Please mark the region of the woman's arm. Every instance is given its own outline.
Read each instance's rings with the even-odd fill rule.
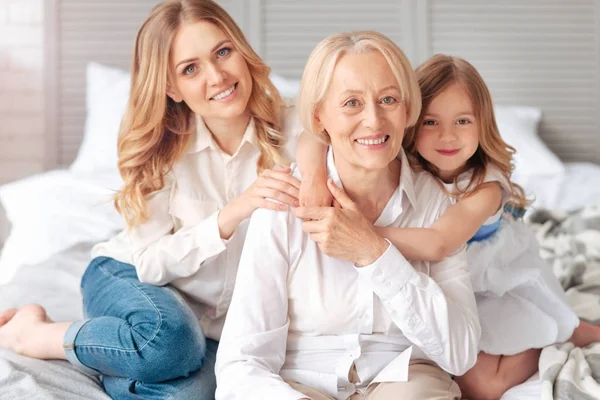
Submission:
[[[307,131],[303,131],[300,135],[298,142],[296,154],[296,160],[301,174],[302,180],[299,199],[301,206],[330,206],[332,201],[332,196],[326,184],[328,174],[327,170],[326,159],[327,150],[328,146],[319,141],[316,137]]]
[[[216,400],[255,399],[272,399],[295,400],[307,397],[292,388],[278,374],[285,360],[288,329],[289,323],[287,285],[289,264],[288,257],[288,239],[287,227],[290,214],[277,213],[267,210],[256,210],[251,219],[237,277],[237,282],[220,341],[215,370],[218,385],[216,396]]]
[[[148,196],[147,203],[150,220],[127,231],[127,238],[133,245],[132,261],[136,269],[140,281],[160,286],[179,278],[189,277],[198,271],[205,261],[225,251],[227,242],[231,238],[239,224],[250,216],[256,208],[266,208],[280,211],[287,210],[287,205],[281,203],[289,204],[297,201],[299,181],[290,175],[288,168],[276,170],[267,170],[244,193],[221,209],[193,225],[182,228],[175,232],[171,212],[173,178],[165,179],[166,183],[162,189]],[[282,203],[270,201],[267,197],[277,200]]]
[[[328,184],[341,208],[298,208],[295,212],[297,216],[312,220],[303,223],[303,230],[309,234],[323,252],[331,257],[352,261],[360,277],[380,299],[389,316],[409,340],[416,345],[431,359],[451,374],[460,375],[474,365],[477,355],[481,329],[467,265],[465,246],[455,254],[431,266],[429,274],[416,270],[397,248],[384,241],[374,232],[371,224],[359,211],[354,203],[337,188],[330,180]],[[443,193],[431,191],[431,195],[437,197],[430,200],[439,207],[432,207],[430,212],[435,212],[436,218],[447,200]],[[434,220],[424,215],[420,215],[425,220]]]
[[[478,352],[478,347],[481,331],[475,299],[467,267],[466,254],[464,248],[441,262],[431,265],[430,275],[417,271],[394,246],[390,246],[384,254],[372,264],[361,268],[357,268],[360,278],[371,287],[381,301],[392,320],[409,340],[417,346],[433,361],[446,371],[454,375],[462,375],[475,364]]]
[[[460,200],[457,204],[451,207],[429,228],[399,228],[375,227],[378,233],[392,242],[408,260],[439,261],[453,253],[467,242],[476,233],[486,220],[499,209],[501,202],[501,188],[497,182],[488,182],[479,186],[476,191]]]

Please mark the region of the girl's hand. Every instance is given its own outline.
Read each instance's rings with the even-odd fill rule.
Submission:
[[[300,206],[307,207],[327,207],[332,205],[333,197],[327,185],[327,172],[326,170],[322,172],[301,177],[303,178],[300,187],[299,196]]]

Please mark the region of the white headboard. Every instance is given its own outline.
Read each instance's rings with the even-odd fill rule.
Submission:
[[[299,78],[307,56],[317,42],[331,33],[360,29],[375,29],[387,34],[401,46],[415,66],[434,53],[440,52],[464,57],[479,69],[489,85],[497,104],[539,106],[544,112],[541,134],[546,143],[564,160],[600,162],[600,120],[595,116],[600,113],[599,0],[495,0],[483,2],[476,0],[379,0],[371,3],[363,0],[221,0],[222,4],[240,25],[251,43],[276,73],[291,78]],[[47,148],[49,165],[62,166],[72,162],[80,143],[85,119],[85,66],[90,60],[129,69],[135,33],[150,10],[160,0],[46,0],[46,20]]]

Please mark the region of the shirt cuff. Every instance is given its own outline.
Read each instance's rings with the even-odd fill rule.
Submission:
[[[375,290],[379,297],[383,299],[388,299],[396,296],[412,277],[418,274],[413,267],[390,241],[386,239],[389,245],[385,252],[372,264],[362,267],[355,267],[362,278],[370,281],[375,288]]]
[[[196,248],[203,248],[207,249],[207,259],[226,250],[226,246],[229,241],[234,236],[236,232],[227,240],[221,239],[218,223],[218,216],[221,210],[218,210],[200,223],[196,228]]]

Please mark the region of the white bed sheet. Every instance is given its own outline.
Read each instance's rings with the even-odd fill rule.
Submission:
[[[515,387],[506,392],[501,398],[500,400],[539,400],[541,397],[541,381],[537,372],[536,374],[522,384]]]
[[[588,206],[593,205],[600,208],[600,165],[591,163],[565,163],[566,170],[564,174],[548,177],[536,177],[517,179],[517,183],[521,184],[529,195],[533,195],[535,200],[531,207],[567,211],[571,211]]]

